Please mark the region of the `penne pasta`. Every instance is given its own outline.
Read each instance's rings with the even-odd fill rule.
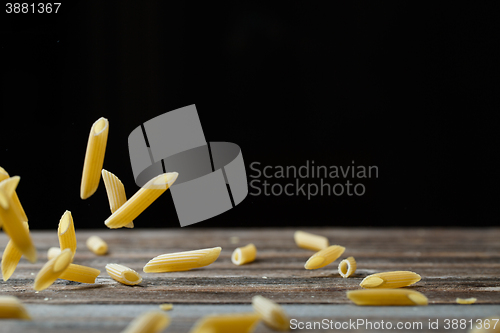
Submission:
[[[27,222],[28,222],[28,219],[20,201],[16,192],[14,191],[12,198],[14,204],[17,208],[16,209],[20,212],[22,221]],[[1,167],[0,168],[0,181],[10,178],[9,174]]]
[[[206,266],[214,262],[219,256],[221,251],[221,247],[217,247],[213,248],[210,248],[192,251],[164,254],[151,259],[142,270],[147,273],[169,272],[178,271],[185,271]]]
[[[47,257],[49,260],[52,259],[57,256],[61,253],[61,249],[58,247],[50,247],[47,253]]]
[[[7,245],[4,251],[2,256],[1,267],[3,279],[6,282],[14,272],[21,258],[22,254],[17,248],[11,240],[10,240]],[[29,230],[28,224],[27,222],[23,222],[26,229]]]
[[[135,318],[126,328],[122,333],[155,333],[162,332],[170,323],[170,319],[168,315],[161,311],[151,311],[142,314]]]
[[[173,309],[173,304],[171,303],[164,303],[166,304],[161,304],[159,305],[160,309],[165,311],[169,311]]]
[[[405,289],[370,289],[368,290],[356,290],[347,292],[347,297],[357,305],[378,305],[382,306],[399,305],[428,305],[428,300],[424,295],[416,291]]]
[[[316,253],[309,258],[304,267],[309,270],[321,268],[333,262],[341,256],[345,250],[345,247],[337,245],[332,245]]]
[[[108,250],[108,246],[106,242],[101,238],[97,236],[92,236],[87,239],[86,244],[89,250],[90,250],[97,255],[104,255],[106,254]]]
[[[0,296],[0,318],[7,319],[20,319],[31,320],[31,318],[24,306],[17,297],[11,296]]]
[[[408,286],[413,284],[421,280],[421,276],[413,272],[407,271],[394,271],[392,272],[386,272],[373,274],[364,278],[360,284],[361,288],[398,288]]]
[[[117,210],[127,201],[126,196],[125,190],[123,185],[119,178],[112,173],[102,168],[102,176],[105,186],[110,206],[111,213],[113,213]],[[124,226],[128,228],[133,228],[134,226],[133,222],[132,222]]]
[[[313,234],[301,231],[296,231],[294,234],[294,239],[297,245],[302,248],[317,251],[323,250],[329,246],[329,242],[326,237]]]
[[[2,225],[5,232],[6,232],[17,249],[32,263],[36,262],[37,256],[36,249],[27,230],[24,225],[21,214],[18,210],[12,199],[16,188],[20,180],[19,175],[0,181],[0,225]]]
[[[107,264],[106,269],[107,273],[115,280],[123,284],[128,285],[136,285],[142,282],[142,277],[135,271],[125,266],[118,264]]]
[[[80,195],[82,199],[86,199],[93,195],[97,189],[99,184],[106,148],[109,129],[109,121],[105,118],[101,117],[93,124],[91,128],[87,145],[81,182]]]
[[[266,325],[275,330],[282,331],[286,331],[290,330],[290,320],[288,316],[282,307],[278,304],[264,297],[259,295],[252,298],[252,305],[254,309],[257,313],[261,315],[262,319]]]
[[[35,278],[34,285],[34,289],[38,291],[44,290],[54,283],[62,274],[71,263],[73,256],[73,252],[69,249],[65,249],[56,257],[48,261],[41,269]]]
[[[106,226],[111,229],[120,228],[130,223],[138,216],[162,194],[174,183],[178,175],[179,174],[174,172],[162,174],[150,180],[140,189],[105,221]]]
[[[71,250],[74,255],[76,251],[77,245],[73,219],[70,211],[66,211],[61,218],[59,223],[58,230],[58,236],[61,250],[67,249]]]
[[[232,333],[236,332],[241,333],[253,332],[262,317],[256,313],[235,313],[233,314],[229,314],[209,315],[204,317],[197,321],[189,333],[206,333],[210,332],[225,333]]]
[[[237,248],[236,248],[232,254],[231,261],[232,259],[233,264],[237,265],[241,265],[254,261],[256,257],[257,251],[255,246],[251,243],[243,247]]]
[[[100,270],[93,268],[85,266],[73,264],[70,264],[63,272],[58,278],[71,281],[83,283],[95,283],[96,279],[100,273]]]
[[[475,303],[478,300],[475,298],[470,298],[464,299],[460,298],[456,298],[456,303],[464,305],[467,305]]]
[[[342,260],[339,264],[338,269],[339,274],[343,277],[346,278],[351,276],[355,273],[357,266],[355,259],[351,256],[346,259]]]

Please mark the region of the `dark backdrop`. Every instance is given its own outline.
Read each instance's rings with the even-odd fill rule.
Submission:
[[[500,105],[499,8],[473,4],[461,8],[456,2],[445,5],[399,2],[352,2],[326,6],[293,2],[282,4],[233,3],[196,5],[185,2],[155,1],[110,1],[102,2],[65,1],[57,14],[2,14],[1,52],[2,100],[0,139],[0,166],[23,177],[17,190],[28,214],[32,228],[55,228],[64,210],[72,210],[77,228],[94,227],[105,228],[103,222],[110,214],[102,181],[96,194],[84,202],[78,196],[86,143],[91,124],[102,115],[110,120],[110,133],[104,167],[122,179],[129,197],[137,190],[130,166],[127,143],[128,133],[148,119],[180,107],[196,103],[207,141],[232,141],[241,147],[249,176],[249,164],[257,160],[264,165],[302,166],[308,160],[320,165],[377,165],[380,171],[378,179],[362,180],[367,192],[362,196],[277,196],[249,196],[235,209],[192,227],[253,226],[480,226],[497,225],[499,213],[497,182],[499,138],[497,116]],[[138,227],[178,227],[178,220],[168,191],[135,221]]]

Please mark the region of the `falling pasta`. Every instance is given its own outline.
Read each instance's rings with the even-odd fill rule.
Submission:
[[[264,297],[259,295],[252,298],[252,305],[254,309],[257,313],[261,315],[262,319],[266,325],[275,330],[284,331],[290,330],[290,320],[288,316],[282,307],[278,304]]]
[[[170,319],[168,315],[161,311],[151,311],[142,314],[135,318],[127,327],[122,333],[158,333],[163,331],[170,323]]]
[[[317,251],[323,250],[329,246],[329,242],[326,237],[313,234],[301,231],[296,231],[294,234],[294,239],[296,244],[300,247],[306,249]]]
[[[58,227],[58,237],[60,245],[61,250],[67,249],[71,250],[73,254],[75,254],[77,246],[74,224],[71,212],[70,211],[66,211],[61,218]]]
[[[189,332],[190,333],[204,333],[208,332],[227,333],[232,333],[236,332],[247,333],[253,332],[262,317],[256,313],[234,313],[232,314],[227,314],[209,315],[204,317],[197,321]]]
[[[17,248],[11,240],[10,240],[7,245],[3,253],[2,258],[1,267],[3,279],[5,282],[9,279],[14,272],[21,258],[22,254]],[[23,222],[26,229],[29,230],[28,224],[27,222]]]
[[[106,269],[107,273],[115,280],[123,284],[128,285],[136,285],[142,282],[142,277],[135,271],[125,266],[118,264],[107,264]]]
[[[424,295],[416,291],[405,289],[369,289],[367,290],[356,290],[347,292],[347,297],[357,305],[378,305],[382,306],[399,305],[428,305],[428,300]]]
[[[185,271],[206,266],[214,262],[219,256],[221,251],[221,247],[214,247],[216,248],[211,248],[192,251],[164,254],[156,257],[150,260],[143,269],[144,272],[151,273],[181,271]]]
[[[37,275],[34,282],[34,289],[38,291],[44,290],[54,283],[63,273],[66,269],[71,263],[73,256],[73,252],[69,249],[65,249],[56,257],[48,261],[41,269]]]
[[[333,245],[316,253],[308,259],[305,265],[305,268],[310,270],[314,269],[318,269],[323,267],[333,262],[341,256],[345,250],[345,247],[337,245]]]
[[[252,243],[243,247],[237,248],[236,248],[232,254],[231,258],[232,262],[236,265],[242,265],[247,263],[252,262],[255,260],[257,252],[256,247]]]
[[[106,226],[111,229],[120,228],[130,223],[138,216],[174,183],[178,175],[179,174],[174,172],[162,174],[150,180],[140,189],[125,203],[105,221]]]
[[[92,236],[87,239],[86,244],[89,250],[98,255],[104,255],[106,254],[108,250],[108,246],[106,242],[101,238],[97,236]]]
[[[392,272],[386,272],[373,274],[364,278],[360,284],[361,288],[398,288],[408,286],[413,284],[421,280],[421,276],[413,272],[407,271],[394,271]]]
[[[12,199],[17,211],[20,212],[22,221],[27,222],[28,222],[28,219],[20,201],[16,192],[14,191],[12,198]],[[6,179],[10,178],[10,177],[6,170],[1,167],[0,168],[0,182]]]
[[[339,274],[343,277],[346,278],[351,276],[355,273],[357,266],[355,259],[351,256],[346,259],[342,260],[339,264],[338,269]]]
[[[11,296],[0,296],[0,318],[7,319],[18,319],[31,320],[31,318],[26,310],[24,306],[17,297]]]
[[[58,278],[61,279],[66,280],[83,283],[94,283],[100,272],[98,269],[93,268],[85,266],[73,264],[70,264],[63,272]]]
[[[112,173],[102,168],[102,176],[105,186],[110,206],[111,213],[113,213],[117,210],[127,201],[124,186],[118,177]],[[133,228],[134,226],[133,222],[132,222],[124,226],[128,228]]]
[[[106,148],[109,129],[109,123],[107,119],[101,117],[93,124],[91,128],[87,145],[81,182],[80,195],[82,199],[86,199],[93,195],[97,189],[99,184]]]

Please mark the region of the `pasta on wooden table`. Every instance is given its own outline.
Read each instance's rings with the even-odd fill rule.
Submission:
[[[17,211],[20,212],[22,221],[27,222],[28,222],[28,218],[24,210],[16,192],[14,191],[12,198],[13,201]],[[10,178],[10,177],[6,170],[1,167],[0,168],[0,182],[6,179]]]
[[[357,264],[354,257],[351,256],[346,259],[342,260],[339,264],[338,269],[339,274],[343,277],[346,278],[351,276],[355,273],[357,266]]]
[[[161,311],[151,311],[142,314],[135,318],[127,327],[122,333],[158,333],[163,331],[170,323],[170,319],[168,315]]]
[[[71,263],[73,256],[73,252],[69,249],[65,249],[56,257],[48,261],[41,269],[37,275],[34,282],[34,289],[38,291],[44,290],[54,283],[63,273],[66,269]]]
[[[386,272],[373,274],[368,276],[361,281],[360,286],[364,288],[398,288],[408,286],[413,284],[421,280],[420,275],[416,273],[408,271],[395,271],[391,272]]]
[[[115,280],[123,284],[128,285],[136,285],[142,282],[142,277],[135,271],[123,265],[117,264],[107,264],[106,269],[107,273]]]
[[[254,244],[251,243],[243,247],[237,248],[236,248],[232,254],[231,259],[234,265],[242,265],[247,263],[252,262],[256,259],[257,250]]]
[[[261,315],[262,319],[266,325],[275,330],[282,331],[286,331],[290,330],[290,319],[283,308],[278,304],[262,296],[259,295],[252,298],[252,305],[254,309],[257,313]]]
[[[416,291],[405,289],[368,289],[364,290],[347,291],[347,297],[357,305],[378,305],[382,306],[399,305],[406,305],[410,306],[415,305],[428,305],[428,300],[424,295]]]
[[[125,189],[123,184],[117,176],[110,172],[102,168],[102,178],[103,178],[110,206],[111,213],[113,213],[117,210],[127,201]],[[133,222],[132,222],[124,226],[128,228],[133,228],[134,226]]]
[[[57,256],[61,253],[61,249],[58,247],[50,247],[47,253],[47,257],[49,260],[52,259]]]
[[[225,314],[209,315],[204,317],[197,321],[189,332],[190,333],[202,333],[213,332],[222,333],[247,332],[249,333],[254,331],[261,318],[260,314],[254,313],[235,313],[231,314]]]
[[[345,247],[337,245],[332,245],[316,253],[308,259],[304,267],[309,270],[322,268],[333,262],[341,256],[345,252]]]
[[[165,173],[153,178],[149,181],[140,189],[105,221],[106,226],[111,229],[120,228],[132,222],[136,218],[173,184],[177,178],[178,174],[177,172],[172,172],[170,173]]]
[[[30,262],[34,263],[37,259],[37,252],[29,233],[23,222],[22,215],[18,209],[18,206],[14,203],[12,198],[20,180],[20,176],[14,176],[0,182],[0,224],[15,246]]]
[[[330,243],[326,237],[313,234],[301,231],[296,231],[294,234],[294,238],[295,242],[299,247],[310,250],[319,251],[328,247]]]
[[[477,298],[469,298],[465,299],[461,298],[456,298],[456,303],[464,305],[474,304],[477,300]]]
[[[81,182],[80,195],[82,199],[86,199],[93,195],[97,189],[99,184],[106,148],[109,129],[109,121],[101,116],[92,126],[90,132],[86,150]]]
[[[60,245],[60,249],[62,250],[66,249],[70,249],[74,255],[76,251],[77,245],[74,224],[71,212],[70,211],[66,211],[61,218],[58,227],[58,237]]]
[[[171,303],[164,303],[166,304],[161,304],[159,305],[160,309],[165,311],[169,311],[173,309],[173,304]]]
[[[31,320],[31,318],[24,306],[17,297],[11,296],[0,296],[0,318],[7,319],[18,319]]]
[[[105,255],[108,251],[108,246],[106,242],[101,238],[98,236],[92,236],[87,239],[86,244],[89,250],[90,250],[97,255]]]
[[[94,268],[81,265],[71,264],[62,272],[62,274],[57,278],[71,281],[83,283],[95,283],[96,278],[100,275],[100,270]]]
[[[10,240],[7,245],[4,251],[2,256],[1,267],[3,279],[5,282],[9,279],[14,272],[21,258],[22,254],[17,248],[11,240]],[[27,222],[23,222],[25,228],[29,231],[29,227]]]
[[[192,251],[180,252],[160,255],[152,259],[144,266],[143,271],[147,273],[172,272],[177,271],[185,271],[206,266],[214,262],[219,256],[221,251],[221,247],[214,247],[216,248],[211,248]]]

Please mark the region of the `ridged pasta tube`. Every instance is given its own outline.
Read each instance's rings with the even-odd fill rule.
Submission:
[[[71,263],[73,256],[73,252],[69,249],[65,249],[56,257],[50,260],[44,265],[35,278],[34,285],[34,289],[38,291],[44,290],[54,283],[63,273],[66,269]]]
[[[16,192],[14,191],[12,198],[14,205],[18,208],[16,209],[20,212],[22,221],[27,222],[28,222],[28,219],[20,201]],[[10,178],[10,177],[6,170],[1,167],[0,168],[0,182],[6,179]]]
[[[115,280],[123,284],[128,285],[136,285],[142,282],[142,277],[135,271],[125,266],[118,264],[107,264],[106,269],[107,273]]]
[[[368,276],[364,278],[360,284],[361,288],[399,288],[408,286],[413,284],[421,280],[421,276],[416,273],[408,271],[395,271],[391,272],[386,272],[373,274]]]
[[[168,315],[161,311],[151,311],[142,314],[135,318],[127,327],[122,333],[158,333],[163,331],[170,323],[170,319]]]
[[[343,277],[346,278],[351,276],[355,273],[357,266],[356,262],[354,257],[351,256],[346,259],[342,260],[339,264],[338,269],[339,274]]]
[[[0,318],[5,319],[18,319],[31,320],[31,318],[24,306],[17,297],[11,296],[0,296]]]
[[[71,250],[73,254],[75,254],[77,246],[74,224],[71,212],[70,211],[66,211],[61,218],[58,227],[58,237],[60,245],[61,250],[67,249],[67,248]]]
[[[92,236],[87,239],[86,244],[89,250],[90,250],[97,255],[104,255],[106,254],[108,250],[108,246],[106,242],[101,238],[97,236]]]
[[[234,332],[243,333],[249,333],[254,331],[261,318],[260,314],[254,313],[234,313],[228,314],[209,315],[204,317],[197,321],[189,333],[236,333]]]
[[[378,305],[382,306],[401,305],[407,305],[411,306],[416,305],[428,305],[428,300],[424,295],[416,291],[405,289],[370,289],[366,290],[356,290],[347,292],[347,297],[357,305]]]
[[[210,248],[192,251],[164,254],[151,259],[142,270],[147,273],[169,272],[178,271],[185,271],[206,266],[214,262],[219,256],[221,251],[221,247],[217,247],[213,248]]]
[[[87,145],[81,182],[80,195],[82,199],[86,199],[93,195],[97,189],[99,184],[106,148],[109,129],[109,123],[107,119],[101,117],[93,124],[91,128]]]
[[[329,246],[329,242],[326,237],[313,234],[301,231],[296,231],[294,234],[294,239],[297,245],[302,248],[317,251],[327,248]]]
[[[345,252],[345,247],[337,245],[333,245],[316,253],[309,258],[304,267],[309,270],[321,268],[333,262],[341,256]]]
[[[3,279],[5,282],[9,279],[14,272],[21,258],[22,254],[17,248],[11,240],[10,240],[7,245],[3,253],[2,258],[1,267]],[[29,231],[28,222],[23,222],[25,228]]]
[[[261,315],[262,319],[266,325],[275,330],[282,331],[286,331],[290,330],[290,320],[288,316],[282,307],[278,304],[262,296],[259,295],[252,298],[252,305],[254,309],[257,313]]]
[[[252,262],[256,259],[257,250],[254,244],[251,243],[243,247],[236,248],[232,254],[231,259],[234,265],[242,265],[247,263]]]
[[[81,265],[71,264],[63,271],[63,273],[57,278],[61,279],[66,280],[83,283],[95,283],[96,278],[100,275],[100,270],[94,268]]]
[[[116,228],[120,228],[130,223],[136,218],[161,195],[174,183],[177,178],[178,174],[177,172],[168,173],[162,174],[150,180],[140,189],[125,203],[106,220],[105,223],[107,227],[112,229]]]
[[[125,189],[123,184],[117,176],[110,172],[102,168],[102,176],[105,186],[110,206],[111,213],[113,213],[117,210],[127,201]],[[133,228],[134,226],[133,222],[132,222],[124,226],[128,228]]]

